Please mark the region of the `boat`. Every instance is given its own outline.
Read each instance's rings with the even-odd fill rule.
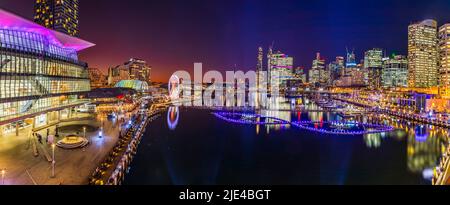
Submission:
[[[335,108],[338,106],[334,103],[328,102],[330,103],[323,104],[322,107],[325,108]]]
[[[326,104],[329,102],[326,100],[322,99],[318,101],[315,102],[320,105]]]

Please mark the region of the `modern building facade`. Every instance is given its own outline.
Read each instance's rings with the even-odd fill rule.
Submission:
[[[320,53],[316,53],[316,57],[313,61],[312,63],[312,67],[309,72],[309,83],[314,84],[318,84],[322,85],[328,83],[329,79],[329,72],[326,72],[325,65],[325,60],[321,57]]]
[[[95,45],[85,41],[68,35],[51,30],[20,17],[0,9],[0,60],[1,64],[0,71],[0,134],[14,130],[18,131],[21,127],[30,126],[37,127],[45,125],[52,121],[66,117],[70,117],[73,108],[88,103],[81,97],[91,90],[86,63],[79,61],[77,52]]]
[[[408,50],[409,72],[408,83],[409,87],[423,88],[437,86],[438,84],[438,61],[437,42],[438,44],[437,35],[437,22],[434,20],[425,20],[420,22],[412,24],[408,28]]]
[[[355,55],[353,50],[351,53],[347,51],[346,66],[346,68],[353,68],[357,67],[356,59],[356,55]]]
[[[272,87],[276,87],[281,88],[286,87],[286,81],[293,78],[293,57],[291,57],[278,51],[278,52],[272,54],[268,56],[269,58],[268,71],[269,69],[270,82]]]
[[[328,66],[329,72],[330,70],[330,75],[331,81],[333,81],[338,80],[341,76],[345,75],[345,63],[344,57],[340,56],[337,56],[334,62],[333,60]]]
[[[258,90],[265,88],[263,87],[268,85],[262,85],[265,83],[262,83],[262,79],[264,79],[263,72],[263,64],[264,56],[263,49],[262,47],[258,47],[257,62],[256,71],[257,79],[257,86]]]
[[[263,48],[261,47],[258,48],[257,63],[257,67],[256,71],[258,72],[262,72],[263,70],[263,59],[264,55],[263,52]]]
[[[375,48],[365,52],[364,59],[364,69],[368,71],[368,85],[369,89],[379,89],[381,86],[382,65],[382,59],[383,53],[382,49],[376,48]]]
[[[148,66],[147,62],[141,59],[133,58],[131,58],[131,59],[123,64],[113,67],[109,68],[108,71],[108,84],[109,86],[113,86],[117,84],[119,82],[123,80],[137,80],[145,82],[148,84],[152,83],[151,82],[151,68],[152,67]]]
[[[36,0],[35,5],[35,10],[34,21],[39,24],[45,27],[73,36],[78,36],[79,32],[78,26],[79,22],[79,4],[78,0]]]
[[[445,24],[439,28],[438,36],[439,38],[439,70],[440,84],[441,90],[440,94],[447,97],[450,96],[450,24]]]
[[[296,67],[294,70],[294,74],[295,78],[296,78],[300,79],[302,83],[307,83],[306,73],[305,72],[304,67]]]
[[[392,57],[388,57],[383,59],[382,80],[382,87],[386,88],[407,87],[408,87],[408,61],[406,57],[407,56],[397,55],[393,55]]]
[[[364,57],[364,68],[365,68],[378,67],[376,68],[382,67],[382,61],[383,53],[382,49],[378,48],[373,48],[373,49],[366,51]]]
[[[141,59],[136,58],[132,58],[127,62],[125,63],[125,67],[128,67],[130,72],[130,77],[132,80],[136,80],[143,81],[149,83],[151,82],[151,68],[147,63],[146,61]]]

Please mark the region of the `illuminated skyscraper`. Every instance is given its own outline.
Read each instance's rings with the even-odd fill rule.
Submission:
[[[382,59],[383,53],[382,49],[376,48],[375,48],[365,52],[364,63],[364,68],[369,68],[374,67],[378,68],[382,67]]]
[[[344,57],[340,56],[337,56],[335,60],[336,61],[331,62],[328,66],[329,66],[330,76],[332,80],[337,80],[337,79],[345,74],[344,71],[345,66],[344,61]]]
[[[450,96],[450,24],[445,24],[439,28],[439,73],[441,90],[441,94],[445,96]]]
[[[382,64],[382,60],[383,52],[382,50],[378,48],[374,48],[374,49],[366,51],[365,53],[364,62],[364,69],[368,71],[368,85],[370,89],[377,89],[381,87],[381,82]]]
[[[257,72],[259,72],[263,71],[263,48],[261,47],[258,48],[257,64]]]
[[[388,88],[403,87],[407,87],[408,85],[408,61],[406,57],[407,56],[397,55],[393,55],[392,57],[383,59],[382,82],[382,87]]]
[[[320,55],[320,53],[317,53],[315,58],[312,63],[312,67],[310,71],[309,72],[309,82],[313,84],[319,83],[322,85],[326,85],[329,83],[330,77],[330,73],[329,71],[325,69],[325,61]]]
[[[347,68],[355,68],[357,65],[356,61],[356,57],[354,53],[354,52],[353,50],[350,54],[347,49],[346,69]]]
[[[434,20],[425,20],[419,23],[411,24],[408,28],[408,52],[409,70],[408,83],[409,87],[430,87],[438,85],[438,62],[437,45],[438,41],[437,38],[437,22]]]
[[[268,84],[268,85],[272,85],[271,67],[272,63],[271,60],[272,62],[273,46],[270,46],[267,55],[267,62],[268,60],[267,68],[268,82],[267,80]]]
[[[285,87],[286,80],[292,79],[294,74],[293,69],[293,57],[289,57],[288,55],[284,54],[279,51],[275,53],[271,53],[271,50],[269,50],[271,54],[269,57],[269,63],[268,68],[270,75],[270,82],[272,86],[278,86],[278,88],[282,88]]]
[[[35,11],[34,20],[37,23],[48,28],[73,36],[78,36],[78,23],[79,15],[78,0],[36,0],[34,11]]]
[[[294,71],[295,78],[300,79],[302,83],[306,83],[307,82],[306,79],[306,75],[303,67],[296,67]]]
[[[263,72],[263,57],[264,59],[263,48],[261,47],[258,48],[257,63],[256,73],[257,79],[257,85],[258,89],[262,89],[265,83],[262,83],[262,79],[264,79]]]

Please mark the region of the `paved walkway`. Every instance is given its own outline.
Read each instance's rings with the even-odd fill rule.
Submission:
[[[6,169],[4,180],[5,185],[31,185],[35,184],[42,185],[55,185],[59,184],[70,185],[87,184],[88,178],[93,172],[95,168],[117,142],[119,129],[118,122],[114,122],[104,119],[103,137],[99,138],[98,131],[90,132],[86,134],[91,143],[86,148],[71,150],[66,150],[56,147],[55,152],[56,167],[55,170],[55,178],[51,178],[51,162],[47,161],[49,155],[51,160],[52,151],[50,145],[45,144],[46,129],[37,132],[43,135],[43,144],[41,144],[34,138],[31,139],[35,141],[39,154],[36,158],[33,153],[33,147],[29,135],[31,128],[21,130],[18,137],[14,133],[0,137],[0,169]],[[102,123],[100,119],[69,122],[62,123],[59,127],[72,124],[82,124],[100,127]],[[55,126],[50,126],[50,134],[54,134]],[[0,185],[3,183],[0,178]],[[84,135],[81,131],[80,136]],[[75,130],[72,134],[76,134]]]

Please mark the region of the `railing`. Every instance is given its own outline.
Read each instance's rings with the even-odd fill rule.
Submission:
[[[137,152],[137,148],[141,140],[146,128],[148,123],[159,117],[160,115],[158,111],[151,111],[147,114],[143,115],[133,115],[132,119],[134,119],[131,127],[126,130],[124,135],[120,134],[118,143],[115,146],[110,153],[100,164],[89,179],[89,185],[120,185],[123,181],[126,174],[130,166],[133,159]]]

